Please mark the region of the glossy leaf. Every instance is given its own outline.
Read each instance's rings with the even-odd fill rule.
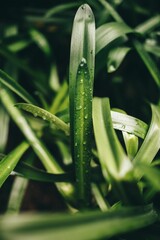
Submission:
[[[115,22],[110,22],[112,23],[107,23],[100,26],[96,31],[96,54],[105,47],[109,45],[111,43],[117,39],[121,37],[126,37],[124,36],[128,33],[132,33],[134,31],[130,27],[123,23]]]
[[[27,143],[24,142],[22,143],[12,151],[5,157],[0,161],[0,188],[2,185],[8,177],[10,174],[14,169],[20,159],[24,153],[28,148],[29,147]]]
[[[36,117],[40,117],[44,120],[49,121],[49,122],[54,124],[57,128],[62,130],[63,131],[68,135],[69,135],[69,126],[59,118],[52,114],[46,110],[42,108],[36,106],[32,104],[21,103],[17,103],[16,105],[15,103],[15,106],[26,111],[31,113]]]
[[[111,116],[113,124],[113,126],[115,129],[130,133],[130,134],[134,134],[134,135],[143,139],[145,139],[144,138],[146,134],[148,129],[148,125],[144,122],[139,119],[133,117],[129,115],[115,111],[111,111]]]
[[[133,160],[133,163],[136,165],[142,163],[146,164],[150,164],[152,162],[160,147],[160,142],[159,144],[160,138],[160,110],[159,106],[153,105],[151,105],[152,115],[152,117],[150,125],[148,131],[144,140],[138,152]],[[143,176],[143,172],[141,172],[139,176],[139,177]]]

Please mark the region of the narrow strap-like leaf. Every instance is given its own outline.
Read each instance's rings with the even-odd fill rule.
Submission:
[[[121,23],[115,22],[110,22],[112,23],[107,23],[100,26],[96,31],[96,54],[102,49],[109,44],[115,40],[120,37],[125,37],[125,34],[133,32],[134,30],[132,29],[124,23],[120,22]]]
[[[87,64],[85,59],[82,59],[78,69],[76,81],[75,93],[74,106],[74,143],[74,157],[76,174],[77,190],[78,197],[80,201],[84,202],[89,200],[90,178],[90,170],[91,152],[91,148],[92,126],[92,82],[90,78],[88,69]]]
[[[16,148],[12,151],[0,161],[0,188],[4,182],[8,177],[10,174],[14,169],[21,157],[28,148],[30,146],[25,142],[22,143]]]
[[[91,140],[92,118],[91,111],[92,113],[92,97],[93,83],[94,73],[95,51],[95,23],[94,16],[90,8],[87,4],[83,4],[85,5],[80,6],[76,14],[73,25],[71,44],[70,60],[69,79],[69,90],[70,112],[70,120],[71,142],[71,147],[73,159],[75,164],[76,172],[77,191],[79,202],[81,206],[87,205],[89,201],[89,196],[90,182],[89,178],[91,151]]]
[[[133,163],[136,165],[142,163],[149,164],[152,162],[160,147],[160,107],[155,105],[151,105],[152,115],[152,117],[150,125],[148,131],[144,140],[138,152],[133,160]],[[139,177],[143,176],[143,172],[140,173]]]
[[[60,129],[66,133],[68,136],[69,134],[69,126],[59,118],[49,112],[48,111],[36,106],[31,104],[22,103],[18,103],[14,105],[17,106],[19,108],[31,113],[36,117],[40,117],[44,120],[46,120],[50,122],[51,123],[55,124],[55,126],[59,129]]]
[[[158,87],[160,87],[160,72],[156,64],[152,59],[145,49],[144,48],[142,44],[138,41],[135,40],[133,43],[134,43],[134,46],[138,53],[141,58],[146,66],[149,72],[155,81]]]
[[[13,91],[14,92],[27,102],[30,103],[36,104],[36,100],[34,100],[32,96],[20,85],[12,78],[7,74],[4,71],[0,70],[0,83],[1,83],[6,87]]]

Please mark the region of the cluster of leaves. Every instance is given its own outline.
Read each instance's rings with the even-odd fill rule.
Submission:
[[[160,54],[159,39],[160,16],[156,12],[157,8],[151,8],[151,14],[147,6],[143,7],[136,2],[110,1],[101,0],[92,2],[88,0],[86,5],[81,1],[60,4],[48,9],[22,8],[23,17],[4,23],[0,29],[2,37],[0,45],[0,53],[2,60],[0,74],[0,128],[1,132],[0,145],[0,188],[4,188],[9,178],[14,174],[14,182],[11,189],[6,212],[0,219],[0,239],[65,239],[70,239],[72,235],[77,239],[134,239],[138,237],[142,239],[159,239],[159,203],[160,180],[159,163],[160,117],[159,98],[160,76],[158,67]],[[51,183],[55,185],[66,207],[67,214],[21,214],[20,211],[27,187],[30,180]],[[71,33],[72,20],[77,8],[79,8],[75,16]],[[150,111],[144,101],[149,101]],[[116,108],[111,109],[110,102]],[[68,212],[75,212],[70,216]],[[141,120],[147,120],[148,124]]]

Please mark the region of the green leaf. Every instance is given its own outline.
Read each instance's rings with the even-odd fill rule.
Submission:
[[[85,212],[73,215],[63,214],[55,215],[57,214],[24,214],[16,216],[9,216],[1,217],[0,222],[0,238],[10,240],[13,239],[19,239],[28,240],[26,239],[37,240],[51,239],[60,240],[70,240],[72,236],[72,238],[78,240],[108,239],[130,232],[132,232],[142,228],[147,227],[154,223],[158,218],[156,213],[151,206],[142,207],[124,208],[115,211],[114,210],[107,212],[103,213],[98,211],[89,212]]]
[[[53,173],[62,173],[64,172],[62,168],[51,153],[49,151],[42,141],[38,138],[26,120],[21,113],[20,110],[14,107],[15,103],[15,102],[11,94],[6,91],[7,90],[2,89],[1,92],[1,99],[3,104],[14,121],[25,137],[32,147],[34,151],[48,172]],[[60,183],[56,185],[59,189],[62,195],[67,199],[72,201],[73,199],[73,194],[74,190],[72,185],[68,183]]]
[[[30,94],[20,85],[11,77],[3,71],[1,69],[0,71],[0,83],[1,83],[6,87],[13,91],[14,92],[23,99],[27,102],[30,103],[36,104],[36,102]]]
[[[148,131],[144,140],[138,152],[133,160],[133,162],[135,166],[140,163],[149,164],[152,162],[160,147],[160,107],[152,104],[151,107],[152,113],[152,117],[150,125]],[[139,176],[140,178],[143,174],[143,172],[142,171],[141,174]]]
[[[136,165],[136,171],[138,171],[141,175],[142,171],[145,179],[146,178],[154,190],[159,192],[160,190],[160,170],[157,168],[150,165],[144,164],[145,163],[141,163]]]
[[[87,62],[90,78],[92,82],[94,78],[94,73],[95,51],[95,21],[94,16],[91,9],[90,8],[87,4],[83,4],[78,10],[75,16],[73,24],[71,43],[70,56],[69,78],[69,85],[70,105],[70,109],[71,107],[70,113],[72,117],[73,113],[74,113],[73,100],[75,96],[75,81],[77,73],[78,68],[82,58],[85,58]],[[72,123],[72,118],[71,120],[71,125]]]
[[[76,172],[77,194],[79,201],[79,205],[88,205],[90,195],[89,191],[90,187],[90,182],[89,177],[90,173],[91,147],[90,142],[92,127],[92,118],[91,114],[92,110],[92,94],[94,75],[95,49],[95,23],[94,16],[90,8],[87,4],[83,4],[78,10],[75,17],[73,25],[71,44],[70,58],[69,81],[69,90],[70,112],[70,119],[71,141],[72,155],[75,165]]]
[[[146,135],[148,129],[148,125],[139,119],[136,118],[126,114],[115,111],[111,111],[111,115],[113,126],[115,129],[123,131],[123,132],[127,132],[143,139]]]
[[[0,161],[0,188],[2,185],[8,177],[10,174],[14,169],[21,157],[28,148],[30,146],[25,142],[23,142]]]
[[[62,130],[63,131],[68,135],[69,135],[69,126],[59,118],[52,114],[46,110],[44,109],[31,104],[22,103],[18,103],[16,104],[15,105],[15,106],[26,111],[31,113],[36,117],[40,117],[44,120],[49,121],[49,122],[54,124],[57,128]]]
[[[122,132],[125,144],[128,157],[132,160],[135,156],[138,150],[138,137],[135,136],[135,135],[127,133],[128,132]]]
[[[124,22],[122,18],[121,17],[112,6],[112,5],[107,2],[104,0],[99,0],[100,3],[105,7],[106,11],[110,13],[110,15],[114,18],[116,22]]]
[[[32,180],[40,181],[45,182],[73,182],[74,180],[73,174],[69,173],[65,173],[59,174],[48,173],[43,170],[41,170],[28,164],[24,162],[20,162],[16,167],[14,171],[15,173],[16,174],[25,178]]]
[[[117,69],[123,61],[127,54],[131,49],[132,48],[124,47],[119,47],[112,49],[109,53],[107,59],[107,68],[109,73],[111,73],[117,70]]]
[[[143,46],[139,41],[134,40],[134,46],[137,52],[146,66],[149,72],[155,81],[155,82],[159,88],[160,86],[160,72],[156,64],[152,59]]]
[[[47,57],[50,57],[51,53],[51,48],[45,36],[40,32],[35,29],[33,29],[33,28],[29,30],[29,35],[30,33],[31,38],[39,47],[42,51]]]
[[[65,101],[65,100],[68,96],[68,85],[66,81],[64,81],[60,87],[55,97],[54,97],[50,107],[50,112],[54,114],[62,110],[62,105]]]
[[[74,112],[74,117],[73,115],[74,121],[73,129],[74,135],[74,155],[75,168],[77,188],[77,194],[80,202],[85,202],[89,201],[90,195],[90,170],[91,152],[91,148],[92,126],[92,87],[92,82],[90,78],[89,73],[88,67],[85,59],[83,58],[78,68],[75,86]]]
[[[132,29],[124,23],[120,22],[110,22],[112,23],[107,23],[100,26],[96,31],[96,54],[105,47],[117,39],[121,37],[126,37],[124,36],[128,33],[131,33],[135,30]]]
[[[1,133],[0,140],[0,152],[4,152],[7,142],[8,138],[9,126],[9,118],[8,114],[2,106],[0,104],[0,135]]]
[[[108,174],[112,176],[116,179],[118,180],[125,178],[128,172],[132,171],[132,166],[130,162],[130,161],[125,154],[115,133],[113,128],[112,121],[110,113],[110,109],[109,100],[107,99],[94,98],[93,105],[93,123],[96,142],[100,160],[102,165],[102,170],[104,174],[105,177],[108,178]],[[106,160],[109,159],[108,161]]]
[[[138,32],[145,34],[150,32],[154,30],[156,28],[160,26],[160,15],[155,15],[157,16],[154,16],[146,21],[142,23],[135,28],[135,31]]]
[[[101,164],[102,170],[103,175],[107,182],[109,181],[111,183],[113,190],[118,197],[125,204],[142,204],[143,202],[139,189],[135,181],[133,173],[133,167],[131,161],[125,153],[119,141],[113,128],[112,121],[110,113],[110,109],[109,100],[104,98],[102,99],[98,98],[94,98],[93,105],[93,122],[95,138],[98,152],[99,158]]]
[[[12,186],[12,187],[7,208],[7,214],[17,214],[20,210],[24,195],[26,191],[27,185],[28,187],[28,180],[20,177],[16,177]]]

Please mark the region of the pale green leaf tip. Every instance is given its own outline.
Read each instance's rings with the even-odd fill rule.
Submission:
[[[89,5],[88,4],[84,4],[82,5],[78,8],[77,13],[75,17],[75,18],[77,21],[84,20],[84,19],[89,21],[90,19],[91,21],[95,18],[94,17],[93,13]]]

